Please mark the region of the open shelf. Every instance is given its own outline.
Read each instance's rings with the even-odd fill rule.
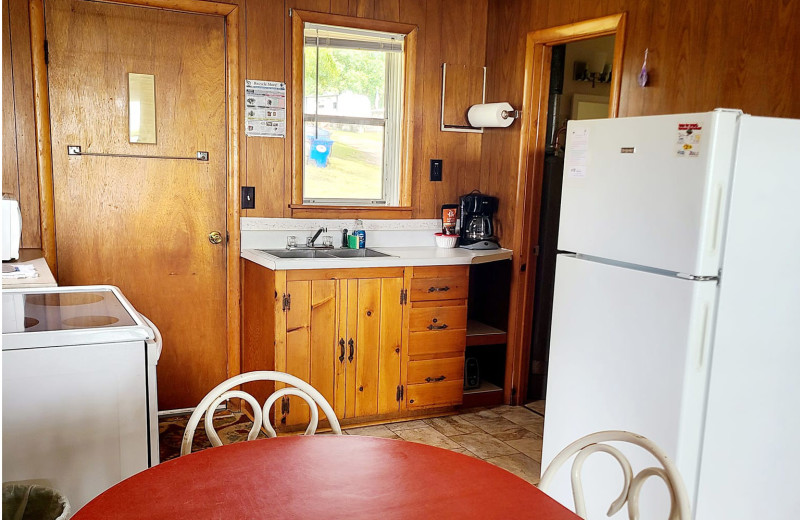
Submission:
[[[502,388],[485,380],[481,380],[481,385],[477,388],[464,391],[462,407],[469,408],[479,406],[490,406],[502,404],[504,399],[504,393]]]
[[[480,386],[474,389],[464,390],[464,394],[475,394],[480,393],[495,392],[497,391],[502,392],[502,388],[487,381],[482,380]]]
[[[467,327],[466,346],[505,344],[507,337],[506,332],[476,320],[468,320]]]

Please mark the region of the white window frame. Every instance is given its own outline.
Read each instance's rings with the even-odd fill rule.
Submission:
[[[384,50],[387,54],[384,86],[385,109],[383,118],[369,118],[318,114],[318,101],[314,103],[315,114],[305,113],[305,83],[303,87],[303,99],[302,108],[303,130],[308,121],[384,126],[383,147],[382,184],[382,196],[377,199],[351,198],[326,198],[306,197],[305,152],[303,156],[303,204],[327,206],[339,206],[392,207],[400,205],[401,155],[405,73],[403,34],[364,30],[355,28],[306,23],[304,28],[303,63],[303,78],[305,78],[305,51],[310,43],[319,47],[325,47],[364,50]],[[337,38],[331,38],[307,35],[312,31],[337,34]],[[315,89],[317,97],[320,89]]]

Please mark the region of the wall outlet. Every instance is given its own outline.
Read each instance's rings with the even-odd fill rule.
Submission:
[[[443,161],[440,159],[430,159],[430,181],[442,181],[442,171]]]
[[[255,188],[251,186],[242,186],[241,191],[241,209],[255,209]]]

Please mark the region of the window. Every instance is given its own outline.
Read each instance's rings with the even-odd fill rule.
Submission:
[[[302,49],[302,63],[295,59],[292,66],[302,65],[302,71],[294,70],[293,81],[301,80],[299,85],[293,84],[293,96],[300,96],[302,101],[294,100],[293,206],[336,206],[386,207],[411,206],[408,194],[410,158],[406,145],[413,123],[405,110],[414,91],[409,85],[409,43],[412,51],[416,27],[404,24],[294,11],[294,29],[303,36],[300,40],[293,33],[293,52]],[[352,25],[339,25],[352,20]]]

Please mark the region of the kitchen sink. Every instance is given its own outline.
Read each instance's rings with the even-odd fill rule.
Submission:
[[[368,248],[366,249],[337,249],[331,250],[327,253],[338,258],[353,258],[376,257],[389,257],[392,255],[385,254]]]
[[[280,258],[324,258],[328,259],[335,258],[354,258],[377,257],[390,257],[391,255],[381,253],[371,249],[329,249],[321,250],[299,249],[292,250],[282,249],[264,249],[258,251]]]
[[[259,250],[259,251],[281,258],[336,258],[327,252],[334,250],[294,250],[278,249],[276,250]]]

